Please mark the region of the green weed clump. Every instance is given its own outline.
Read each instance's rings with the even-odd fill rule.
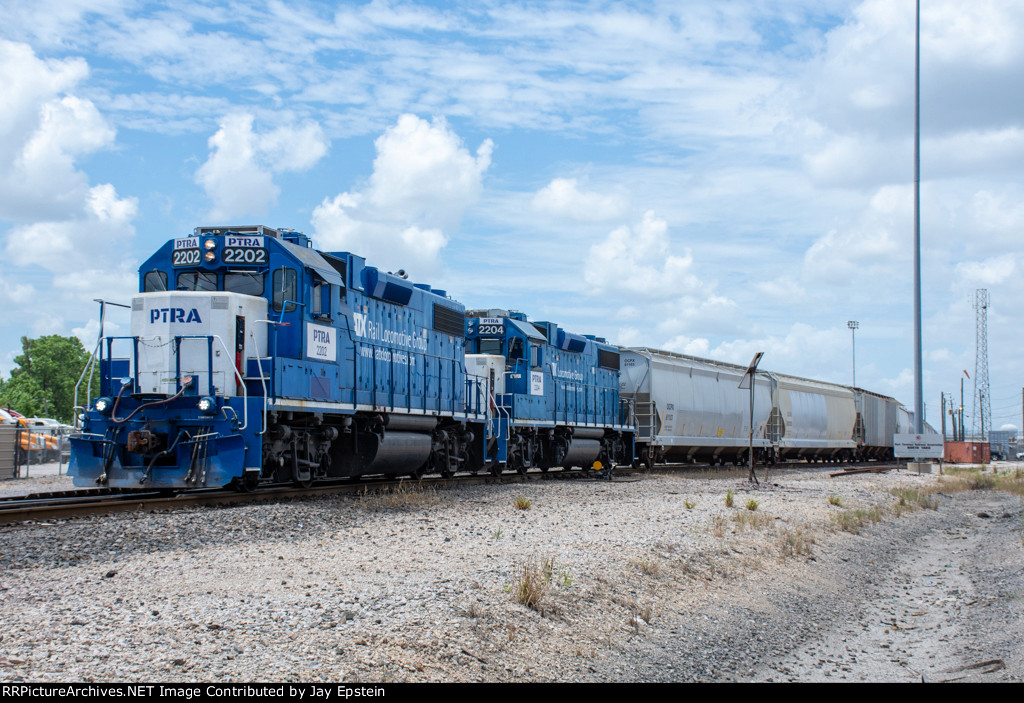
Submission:
[[[840,496],[835,494],[833,494],[828,497],[829,504],[838,507],[842,507],[842,500]]]
[[[532,505],[532,500],[527,498],[522,495],[516,497],[514,503],[514,507],[519,510],[529,510]]]
[[[725,507],[732,508],[734,504],[734,498],[735,494],[731,489],[727,491],[725,499]]]
[[[745,506],[748,511],[756,511],[760,503],[760,501],[754,499],[750,499],[746,502]]]

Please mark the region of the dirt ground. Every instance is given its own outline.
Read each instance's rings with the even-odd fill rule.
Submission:
[[[115,515],[50,523],[0,526],[0,681],[494,681],[1019,681],[1024,675],[1024,466],[1004,465],[997,481],[990,473],[943,477],[899,472],[831,478],[823,467],[774,472],[770,483],[751,488],[742,472],[663,471],[625,476],[613,482],[568,480],[373,493],[270,504]],[[50,490],[64,479],[40,476]]]

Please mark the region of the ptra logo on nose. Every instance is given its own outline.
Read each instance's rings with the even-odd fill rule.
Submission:
[[[202,321],[196,308],[192,308],[187,314],[187,319],[185,309],[181,308],[160,308],[158,309],[152,309],[150,313],[150,322],[154,323],[158,321],[165,322],[201,323]]]

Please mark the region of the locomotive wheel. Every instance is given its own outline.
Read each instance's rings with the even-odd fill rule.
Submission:
[[[492,476],[497,477],[502,475],[503,469],[502,465],[497,461],[493,461],[487,466],[487,470]]]
[[[233,479],[229,485],[230,488],[238,492],[248,493],[256,489],[258,485],[258,477],[247,474],[247,475]]]

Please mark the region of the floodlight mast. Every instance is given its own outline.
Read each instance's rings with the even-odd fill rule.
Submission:
[[[914,406],[915,410],[914,425],[915,434],[923,434],[924,421],[922,367],[921,277],[920,214],[920,0],[916,0],[915,45],[915,123],[914,146],[914,323]]]
[[[856,388],[855,361],[855,330],[859,328],[859,321],[851,320],[847,322],[848,327],[851,331],[852,353],[852,386]]]

